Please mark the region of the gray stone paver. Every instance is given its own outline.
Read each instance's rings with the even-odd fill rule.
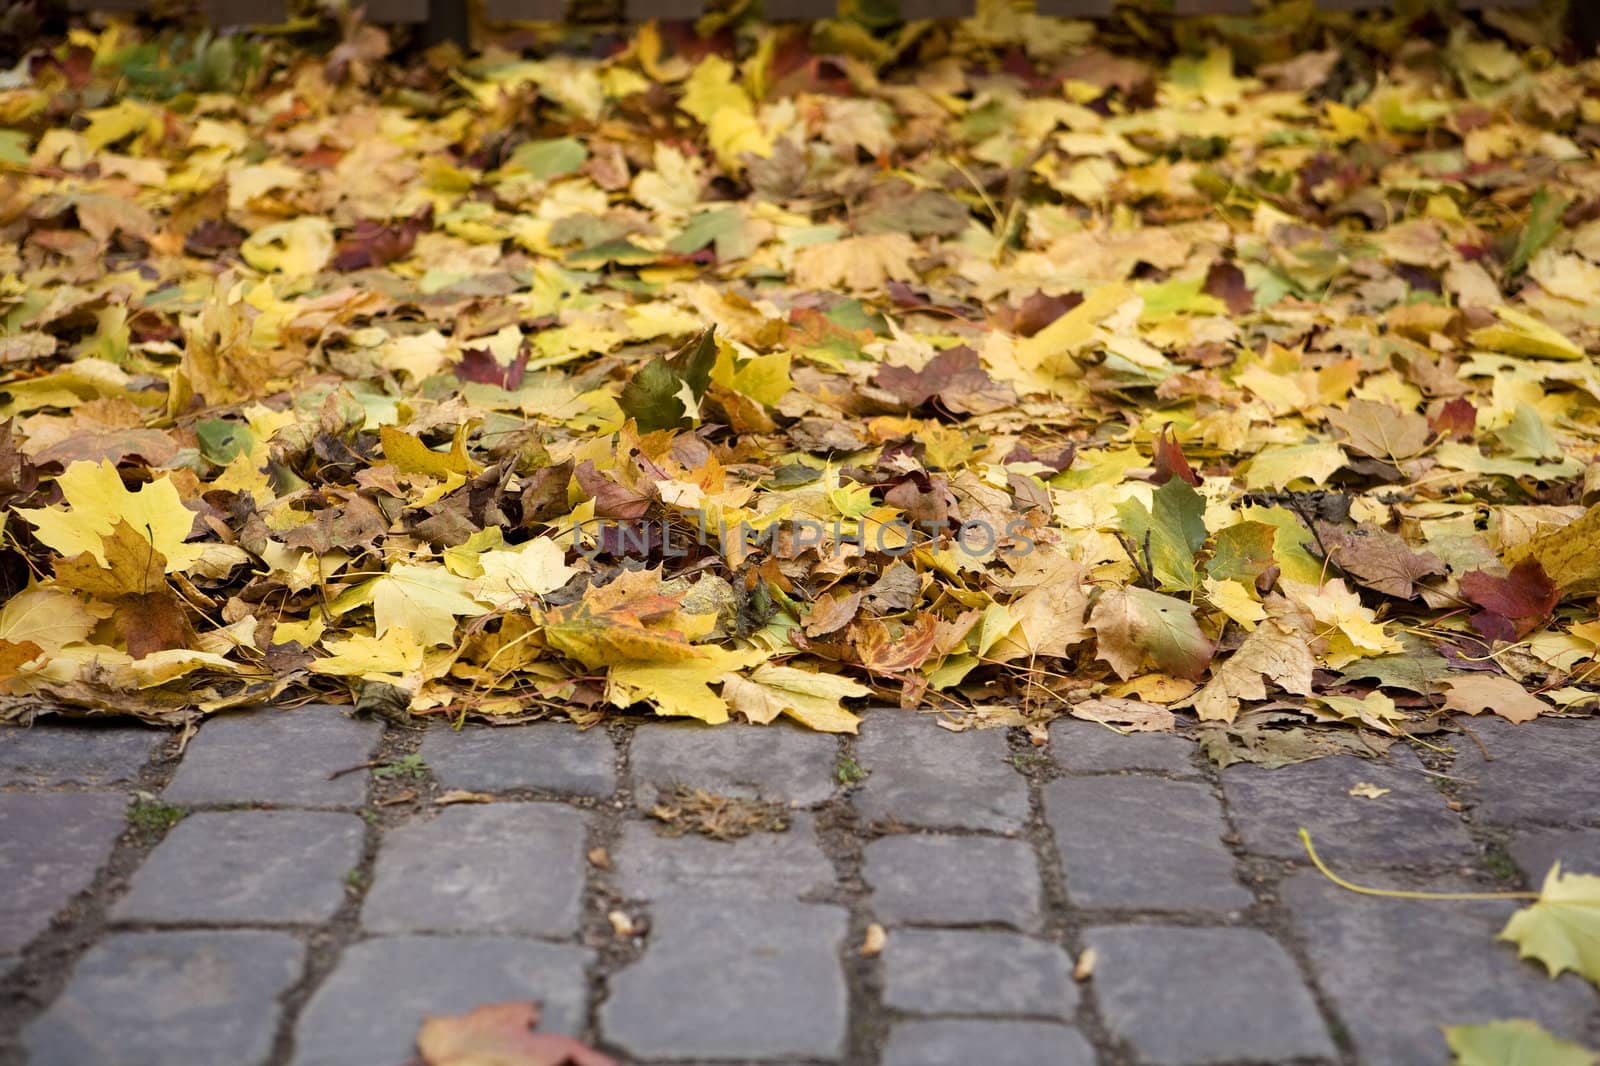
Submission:
[[[758,798],[809,807],[827,800],[834,793],[838,743],[832,735],[812,732],[780,721],[768,726],[728,724],[713,727],[691,722],[651,722],[635,728],[630,751],[635,800],[645,810],[657,802],[658,794],[680,784],[720,794]]]
[[[1248,906],[1254,898],[1237,880],[1232,856],[1221,841],[1226,829],[1219,803],[1207,785],[1146,777],[1106,776],[1060,779],[1043,786],[1045,812],[1062,859],[1069,901],[1082,907],[1142,910],[1228,912]]]
[[[1553,864],[1559,862],[1564,873],[1580,873],[1600,875],[1600,829],[1536,829],[1514,834],[1507,845],[1507,851],[1532,889],[1539,889]]]
[[[1478,1024],[1501,1018],[1533,1018],[1566,1040],[1578,1039],[1600,1005],[1600,996],[1573,973],[1552,982],[1535,963],[1519,961],[1514,946],[1494,939],[1518,904],[1498,901],[1420,901],[1367,897],[1343,890],[1309,869],[1285,881],[1281,893],[1321,988],[1355,1044],[1360,1062],[1396,1066],[1435,1066],[1450,1059],[1439,1025]],[[1378,887],[1417,888],[1433,891],[1470,890],[1481,886],[1435,878],[1411,884],[1372,874],[1362,880]]]
[[[279,1013],[278,998],[300,975],[306,950],[298,940],[284,933],[264,931],[185,931],[113,934],[89,950],[77,964],[63,993],[23,1034],[30,1066],[172,1066],[179,1063],[255,1066],[265,1063],[271,1051]]]
[[[493,792],[517,789],[537,789],[555,793],[605,797],[616,791],[615,747],[603,728],[582,731],[567,723],[539,722],[517,727],[466,726],[459,731],[437,727],[428,729],[419,752],[441,787]]]
[[[0,794],[0,884],[0,952],[17,952],[49,928],[53,916],[71,903],[76,895],[89,887],[99,869],[105,864],[119,835],[126,827],[127,797],[117,794],[70,793],[60,794],[9,794]]]
[[[883,1000],[888,1007],[916,1014],[1030,1016],[1069,1020],[1077,1008],[1080,993],[1072,978],[1072,959],[1056,944],[1005,932],[923,929],[895,929],[882,952]]]
[[[1536,720],[1521,726],[1486,715],[1464,722],[1493,757],[1486,760],[1480,747],[1466,736],[1454,740],[1457,756],[1451,775],[1469,782],[1462,787],[1462,798],[1475,805],[1479,821],[1496,825],[1535,823],[1561,826],[1600,825],[1600,748],[1594,721]]]
[[[835,869],[817,843],[814,818],[804,813],[796,815],[787,831],[779,833],[758,833],[733,841],[720,841],[701,836],[664,837],[648,824],[633,821],[625,826],[620,842],[611,857],[617,873],[617,884],[624,897],[651,900],[679,894],[705,897],[796,898],[828,889],[835,881]]]
[[[1027,818],[1027,781],[1007,760],[1010,751],[1004,729],[973,730],[955,734],[940,727],[935,716],[906,711],[878,710],[867,714],[855,747],[855,759],[869,775],[852,799],[858,812],[870,821],[890,821],[912,827],[1019,830]]]
[[[258,811],[195,812],[176,825],[132,877],[129,890],[111,911],[114,920],[177,923],[204,921],[228,923],[318,923],[331,918],[346,898],[345,875],[360,864],[365,829],[359,816],[338,812],[281,810]]]
[[[150,757],[170,734],[148,727],[117,725],[51,723],[39,723],[29,727],[0,727],[0,784],[62,785],[70,783],[98,787],[112,786],[134,780]]]
[[[450,806],[429,819],[415,822],[390,831],[380,846],[373,878],[360,915],[364,927],[375,932],[492,932],[562,937],[577,931],[584,877],[585,826],[580,812],[555,803],[506,803]]]
[[[834,1061],[842,1054],[848,1022],[847,990],[838,955],[849,924],[844,908],[816,904],[674,898],[657,904],[652,911],[653,930],[643,957],[611,978],[609,996],[599,1012],[604,1038],[638,1057],[760,1060],[806,1058]]]
[[[1447,799],[1424,773],[1413,752],[1395,745],[1387,760],[1335,756],[1271,770],[1245,763],[1229,767],[1221,775],[1234,822],[1250,852],[1284,858],[1303,858],[1306,853],[1297,833],[1300,826],[1309,830],[1319,854],[1331,862],[1385,864],[1451,862],[1469,857],[1474,846],[1459,815],[1446,806]],[[1361,783],[1390,791],[1375,798],[1351,794],[1350,790]]]
[[[878,1027],[883,1053],[859,1066],[1174,1064],[1434,1065],[1449,1058],[1437,1026],[1530,1016],[1565,1039],[1600,1044],[1600,994],[1572,974],[1554,982],[1495,936],[1517,904],[1368,899],[1337,888],[1306,868],[1295,831],[1307,825],[1325,857],[1364,883],[1433,890],[1482,888],[1439,870],[1507,874],[1482,852],[1496,840],[1533,888],[1557,859],[1567,871],[1600,873],[1600,824],[1592,776],[1600,765],[1600,722],[1468,722],[1495,758],[1455,737],[1462,818],[1402,745],[1384,762],[1338,757],[1273,771],[1234,765],[1212,786],[1189,741],[1173,735],[1121,736],[1087,722],[1053,722],[1049,752],[1056,767],[1038,790],[1048,833],[1027,836],[1029,779],[1011,766],[1005,731],[946,732],[932,716],[870,711],[851,754],[872,776],[848,791],[835,782],[839,740],[792,728],[649,723],[636,730],[631,771],[640,807],[673,782],[796,804],[790,829],[731,841],[664,836],[632,805],[615,806],[618,754],[609,735],[548,722],[516,729],[429,729],[420,745],[440,787],[585,798],[450,806],[403,804],[369,828],[353,810],[366,801],[369,774],[327,775],[372,758],[383,727],[328,708],[222,716],[202,725],[163,799],[194,809],[124,875],[101,877],[127,824],[126,793],[164,739],[159,731],[66,725],[0,732],[0,975],[23,994],[0,1006],[0,1060],[26,1066],[268,1062],[275,1041],[292,1037],[285,1066],[395,1066],[410,1059],[421,1018],[509,1000],[541,1000],[547,1028],[596,1042],[626,1065],[852,1063],[851,1024]],[[288,1031],[279,1006],[304,969],[307,947],[347,938]],[[1088,925],[1074,940],[1097,954],[1092,980],[1079,984],[1056,932]],[[864,957],[844,903],[888,931],[877,957]],[[851,1014],[849,974],[874,988],[882,1018]],[[372,835],[378,848],[364,895],[346,883]],[[1067,907],[1047,909],[1044,881],[1059,862]],[[1076,1024],[1091,1003],[1105,1044],[1097,1053]],[[602,914],[624,909],[639,931],[616,941]],[[51,990],[57,958],[69,968],[54,1000],[31,1005],[32,989]],[[594,970],[608,941],[626,952],[600,983]],[[1261,913],[1240,876],[1268,874]],[[354,931],[328,924],[361,895]],[[1355,1054],[1341,1061],[1326,1026],[1345,1032]],[[1391,790],[1375,800],[1349,794],[1357,781]],[[72,926],[103,916],[106,929],[88,938]],[[78,895],[99,878],[108,890],[93,902]]]
[[[1242,1060],[1276,1062],[1298,1057],[1332,1058],[1337,1055],[1311,994],[1286,951],[1266,934],[1252,929],[1185,928],[1166,926],[1114,926],[1087,929],[1083,940],[1098,953],[1093,985],[1107,1029],[1133,1047],[1140,1062],[1171,1066]]]
[[[163,794],[164,801],[180,805],[255,803],[305,807],[356,807],[365,800],[368,776],[365,772],[348,773],[330,781],[329,774],[368,761],[383,731],[378,721],[347,718],[348,708],[309,706],[292,710],[266,709],[226,714],[206,721],[191,741],[179,767]]]
[[[894,1025],[884,1049],[881,1066],[1068,1066],[1095,1066],[1094,1050],[1078,1031],[1061,1025],[1040,1022],[942,1019],[909,1021]]]
[[[875,840],[864,848],[863,878],[872,891],[871,906],[879,921],[887,924],[971,925],[997,923],[1028,931],[1040,923],[1041,882],[1033,850],[1021,840],[933,834],[907,834]]]
[[[541,1004],[540,1030],[579,1036],[585,1025],[585,971],[593,962],[593,953],[582,948],[500,935],[464,936],[398,936],[369,939],[347,947],[332,972],[308,1001],[296,1027],[293,1066],[399,1066],[415,1054],[414,1038],[425,1015],[459,1014],[484,1004],[533,999]]]
[[[1051,753],[1062,768],[1075,773],[1095,773],[1129,771],[1158,771],[1176,775],[1198,776],[1199,772],[1195,762],[1196,743],[1183,737],[1162,733],[1132,733],[1124,735],[1097,723],[1062,717],[1051,724],[1049,731]]]

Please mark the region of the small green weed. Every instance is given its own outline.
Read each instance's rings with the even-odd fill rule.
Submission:
[[[408,777],[418,778],[426,776],[431,772],[426,762],[418,754],[408,754],[394,761],[377,766],[373,770],[374,776],[379,778]]]
[[[866,779],[870,772],[848,755],[840,755],[836,761],[835,774],[837,781],[844,786],[848,786],[860,783]]]
[[[186,812],[180,808],[162,803],[154,799],[137,798],[127,811],[127,820],[131,826],[143,833],[164,833],[175,825],[184,817]]]

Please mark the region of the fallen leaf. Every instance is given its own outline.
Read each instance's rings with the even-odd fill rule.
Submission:
[[[1455,1058],[1455,1066],[1595,1066],[1600,1057],[1580,1046],[1552,1036],[1536,1022],[1528,1019],[1513,1019],[1474,1025],[1444,1026],[1443,1031],[1448,1045]]]
[[[1458,582],[1461,594],[1481,609],[1470,617],[1473,627],[1487,637],[1507,642],[1520,639],[1549,618],[1560,598],[1560,592],[1537,561],[1526,560],[1517,564],[1505,578],[1479,570],[1463,574]]]
[[[1451,678],[1444,682],[1445,694],[1443,708],[1470,715],[1477,715],[1487,710],[1517,724],[1526,723],[1553,709],[1550,705],[1526,690],[1516,682],[1502,675],[1479,672]]]
[[[1069,712],[1073,717],[1113,727],[1116,731],[1139,732],[1172,732],[1176,726],[1176,716],[1163,707],[1141,701],[1111,696],[1104,696],[1070,705]]]
[[[1112,666],[1121,678],[1133,677],[1147,660],[1166,673],[1193,679],[1201,677],[1209,664],[1214,645],[1201,631],[1194,617],[1194,608],[1181,600],[1137,587],[1130,587],[1104,594],[1094,608],[1088,625],[1097,635],[1097,655]]]
[[[426,1066],[617,1066],[616,1061],[565,1035],[535,1032],[540,1020],[539,1006],[529,1001],[482,1005],[462,1015],[425,1017],[417,1036],[417,1047]]]
[[[495,797],[491,794],[462,789],[449,789],[438,794],[434,799],[434,804],[438,806],[447,806],[461,804],[482,804],[494,802]]]
[[[1553,979],[1570,969],[1600,987],[1600,876],[1563,873],[1557,862],[1547,874],[1537,901],[1512,916],[1497,938],[1518,944],[1520,958],[1535,958],[1544,965]]]
[[[1444,562],[1431,552],[1415,552],[1400,537],[1369,524],[1363,524],[1352,530],[1341,529],[1325,523],[1319,527],[1322,543],[1326,546],[1331,560],[1363,586],[1400,599],[1413,599],[1417,594],[1417,582],[1424,577],[1443,576],[1448,572]]]
[[[841,700],[869,696],[872,689],[837,675],[814,672],[792,667],[763,664],[751,672],[748,678],[733,674],[724,675],[722,695],[733,709],[757,724],[769,724],[781,713],[817,731],[854,734],[858,731],[859,717],[841,706]]]
[[[1212,678],[1185,704],[1192,705],[1201,720],[1231,722],[1238,714],[1242,701],[1262,701],[1268,697],[1268,680],[1284,691],[1299,695],[1310,695],[1313,690],[1314,657],[1311,650],[1312,641],[1309,635],[1286,618],[1268,618],[1246,637],[1237,650],[1212,672]]]

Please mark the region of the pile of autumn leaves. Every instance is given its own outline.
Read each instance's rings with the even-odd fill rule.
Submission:
[[[1559,361],[1561,388],[1592,388],[1582,347],[1513,300],[1459,314],[1445,303],[1377,304],[1437,255],[1477,288],[1482,269],[1432,231],[1460,209],[1439,201],[1360,276],[1383,276],[1315,307],[1306,227],[1238,184],[1218,206],[1184,136],[1160,159],[1161,129],[1266,115],[1406,158],[1430,137],[1484,129],[1480,104],[1388,85],[1354,108],[1239,78],[1225,47],[1155,68],[1088,47],[1094,31],[986,6],[975,24],[901,42],[929,50],[923,67],[844,34],[826,57],[794,31],[763,30],[747,56],[648,27],[609,59],[483,60],[463,71],[384,71],[382,34],[357,26],[332,62],[290,53],[251,98],[109,96],[128,31],[84,34],[35,58],[25,85],[0,91],[6,222],[22,243],[0,279],[4,412],[0,475],[12,593],[0,611],[0,682],[8,693],[166,720],[307,691],[347,698],[397,690],[412,712],[500,716],[561,711],[586,722],[622,709],[853,732],[867,697],[947,710],[956,722],[1039,726],[1063,708],[1129,729],[1171,729],[1179,710],[1230,728],[1214,755],[1282,761],[1314,752],[1272,745],[1306,723],[1337,723],[1391,739],[1453,712],[1527,718],[1586,701],[1600,623],[1548,627],[1557,610],[1600,592],[1600,523],[1581,464],[1551,451],[1592,447],[1578,407],[1555,438],[1537,377]],[[1507,258],[1554,291],[1581,265],[1536,197]],[[1450,46],[1513,88],[1505,47]],[[1144,227],[1113,191],[1177,221]],[[1301,61],[1287,78],[1330,77],[1332,60]],[[1470,374],[1439,352],[1476,353]]]

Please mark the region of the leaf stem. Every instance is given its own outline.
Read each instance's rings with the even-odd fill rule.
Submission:
[[[1390,898],[1437,901],[1508,900],[1536,900],[1540,898],[1540,893],[1528,891],[1508,892],[1474,892],[1442,893],[1404,890],[1382,889],[1358,885],[1342,878],[1332,872],[1315,851],[1309,832],[1302,826],[1298,834],[1313,865],[1329,880],[1341,888],[1363,895]]]

